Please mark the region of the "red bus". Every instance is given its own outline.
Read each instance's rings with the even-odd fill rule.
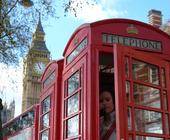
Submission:
[[[34,105],[34,106],[30,108],[26,111],[20,115],[3,125],[3,130],[2,128],[3,134],[3,140],[37,140],[38,138],[38,128],[39,110],[39,105]]]

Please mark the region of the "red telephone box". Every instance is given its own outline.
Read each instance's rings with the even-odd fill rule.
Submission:
[[[109,19],[80,26],[73,34],[67,44],[63,54],[64,58],[64,63],[58,74],[62,83],[57,84],[59,80],[55,81],[57,86],[55,89],[61,88],[61,95],[52,96],[51,99],[56,98],[60,100],[50,107],[52,111],[59,116],[56,117],[50,117],[51,121],[50,126],[51,130],[60,123],[56,131],[50,134],[61,134],[59,138],[62,140],[99,140],[103,138],[103,140],[166,140],[170,139],[170,83],[170,37],[162,31],[147,24],[137,21],[125,19]],[[101,95],[103,90],[107,90],[111,93],[109,101],[112,97],[112,110],[114,110],[114,118],[110,115],[110,119],[114,121],[114,137],[110,130],[111,124],[104,128],[105,132],[101,136],[101,131],[103,128],[101,121],[105,121],[106,107],[109,111],[109,107],[101,105]],[[47,95],[47,94],[43,94],[41,101],[43,101]],[[51,88],[43,89],[47,91]],[[61,68],[59,64],[57,68]],[[44,117],[40,112],[40,116]]]
[[[39,114],[40,112],[39,123],[39,140],[57,140],[61,139],[60,129],[61,125],[61,86],[62,74],[63,64],[63,60],[59,60],[57,61],[53,61],[49,63],[44,72],[41,79],[42,85],[42,91],[40,97],[40,109]]]

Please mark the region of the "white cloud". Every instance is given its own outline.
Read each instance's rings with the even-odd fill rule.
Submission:
[[[95,3],[90,0],[89,1],[88,0],[89,4],[86,3],[82,0],[75,0],[75,2],[71,5],[74,7],[76,7],[77,12],[76,14],[78,19],[80,19],[86,22],[92,22],[98,20],[110,18],[116,18],[124,16],[127,12],[125,11],[127,10],[121,11],[116,10],[116,6],[119,0],[99,0],[99,2],[97,3]],[[76,6],[77,3],[81,3],[81,7]],[[73,15],[73,12],[72,13]]]
[[[8,106],[12,100],[15,100],[15,115],[19,115],[21,112],[22,93],[23,74],[23,70],[22,67],[23,63],[21,62],[19,66],[17,68],[15,67],[7,67],[6,65],[2,64],[0,64],[0,70],[1,74],[0,79],[1,82],[0,87],[0,96],[4,102],[2,103],[7,102]]]

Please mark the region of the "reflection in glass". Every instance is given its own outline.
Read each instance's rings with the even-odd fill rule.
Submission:
[[[126,93],[127,101],[130,102],[130,82],[128,81],[126,81]]]
[[[33,125],[34,121],[34,112],[32,111],[30,112],[28,112],[28,122],[29,126]]]
[[[136,104],[150,107],[159,108],[160,108],[161,104],[160,106],[160,91],[158,89],[147,86],[146,86],[139,84],[134,83],[133,87],[134,95],[134,100]]]
[[[141,80],[139,81],[151,83],[157,85],[159,84],[159,78],[158,67],[153,65],[142,62],[137,60],[133,60],[132,65],[133,79],[136,80]]]
[[[66,128],[67,132],[67,137],[77,136],[79,133],[79,116],[78,115],[72,118],[67,121],[67,130]]]
[[[41,140],[48,140],[49,131],[47,130],[43,132],[42,132],[41,136]]]
[[[68,104],[67,110],[68,108],[67,112],[67,115],[69,115],[78,111],[79,107],[78,93],[76,94],[70,98],[68,99],[68,103],[67,106]]]
[[[17,132],[23,130],[22,134],[23,133],[28,132],[28,127],[32,128],[31,126],[33,125],[34,121],[34,111],[30,110],[32,111],[28,112],[17,118],[13,121],[9,123],[7,124],[9,125],[4,126],[2,132],[3,130],[3,135],[6,136],[8,136]],[[25,131],[24,132],[25,128],[27,128],[27,131]]]
[[[26,128],[27,127],[31,127],[29,126],[33,125],[34,119],[34,113],[35,112],[31,111],[21,117],[20,120],[21,118],[20,123],[19,121],[17,127]],[[16,120],[15,124],[17,122]]]
[[[7,134],[7,133],[4,134],[3,132],[3,136],[7,136],[2,140],[32,140],[32,137],[34,133],[33,134],[33,129],[34,128],[30,127],[26,129],[23,129],[15,131],[12,132]]]
[[[44,113],[50,110],[50,96],[49,96],[45,99],[44,100],[42,103],[42,113]]]
[[[77,89],[78,89],[78,88],[80,85],[80,80],[79,71],[76,72],[76,73],[71,76],[68,80],[68,94],[70,94]]]
[[[136,131],[139,131],[149,133],[156,133],[161,134],[163,133],[162,122],[162,114],[158,112],[145,110],[139,109],[135,109],[135,123]]]
[[[55,79],[55,72],[54,72],[48,77],[47,77],[43,84],[44,86],[43,85],[44,88],[51,84]]]
[[[132,120],[131,109],[132,108],[128,107],[128,113],[127,111],[128,115],[127,113],[128,119],[128,130],[132,130]]]
[[[162,87],[166,88],[164,87],[166,87],[166,83],[165,70],[163,67],[161,70],[162,82]]]
[[[71,62],[78,54],[80,54],[81,51],[86,47],[88,42],[87,41],[87,37],[85,38],[84,39],[73,51],[66,59],[67,59],[66,62],[67,60],[67,64]]]
[[[163,138],[153,137],[141,136],[136,136],[136,140],[165,140]]]
[[[24,115],[26,116],[23,116],[21,122],[22,120],[21,124],[22,122],[22,127],[25,128],[29,126],[27,119],[28,121],[28,115]]]
[[[49,126],[49,113],[45,114],[42,118],[42,129],[48,128]]]

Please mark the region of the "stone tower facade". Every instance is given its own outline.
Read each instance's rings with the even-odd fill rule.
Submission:
[[[22,106],[22,111],[23,113],[26,109],[39,102],[39,96],[41,89],[41,84],[39,80],[44,70],[46,65],[49,63],[50,59],[50,53],[46,46],[45,41],[44,39],[45,35],[41,22],[41,21],[40,17],[39,19],[35,33],[34,32],[33,37],[31,45],[29,51],[24,60],[23,73],[24,73],[23,84]]]

